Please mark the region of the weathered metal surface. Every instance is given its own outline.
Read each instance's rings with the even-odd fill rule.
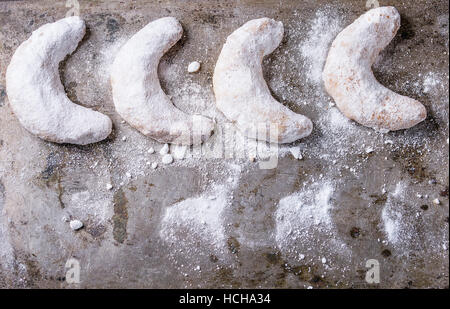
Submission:
[[[425,122],[410,130],[382,135],[352,123],[345,123],[329,105],[330,99],[318,83],[310,80],[316,63],[301,46],[316,48],[319,61],[324,42],[335,21],[341,29],[366,10],[365,1],[123,1],[80,1],[80,12],[90,30],[77,50],[61,67],[61,77],[69,97],[76,102],[107,114],[114,121],[114,132],[106,141],[83,147],[53,144],[40,140],[23,129],[11,111],[5,91],[5,70],[14,51],[40,25],[63,18],[69,9],[63,1],[0,1],[0,287],[73,287],[65,281],[67,259],[76,258],[81,264],[81,287],[142,287],[165,288],[192,287],[274,287],[278,288],[415,287],[448,287],[448,60],[448,1],[380,1],[380,5],[394,5],[402,14],[402,28],[374,67],[375,75],[386,86],[402,94],[414,97],[426,105],[429,116]],[[277,169],[260,170],[257,163],[226,159],[191,159],[152,169],[146,162],[160,160],[158,154],[150,155],[146,150],[152,146],[158,151],[161,146],[130,128],[114,111],[107,69],[117,48],[128,38],[150,21],[162,16],[175,16],[182,24],[185,32],[181,41],[163,57],[160,67],[161,84],[179,108],[217,116],[219,123],[224,121],[214,107],[211,81],[215,61],[228,34],[249,19],[265,16],[281,20],[285,26],[285,38],[279,48],[264,61],[264,73],[274,96],[295,111],[311,117],[315,125],[313,134],[299,143],[305,158],[297,161],[289,154],[280,156]],[[211,185],[223,184],[228,177],[237,182],[235,187],[225,184],[230,201],[221,214],[225,244],[220,248],[196,235],[189,225],[175,224],[171,227],[177,234],[172,244],[161,236],[164,213],[172,204],[200,195]],[[280,199],[298,191],[304,198],[321,196],[326,185],[332,188],[326,224],[312,224],[308,215],[294,220],[277,217]],[[381,277],[379,285],[365,282],[366,263],[371,258],[380,262]],[[62,217],[81,219],[86,227],[75,233]],[[187,74],[187,65],[194,60],[203,62],[199,74]],[[288,220],[293,232],[276,235],[284,221]],[[112,190],[105,189],[108,182],[114,186]],[[391,222],[391,236],[386,230]],[[439,206],[432,202],[438,197]]]

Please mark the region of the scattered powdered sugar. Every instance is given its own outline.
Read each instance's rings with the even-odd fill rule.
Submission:
[[[183,253],[202,252],[206,248],[208,253],[211,249],[217,255],[223,255],[226,248],[225,224],[224,212],[226,208],[231,205],[233,188],[236,188],[239,182],[239,176],[242,170],[241,166],[233,164],[227,164],[229,176],[226,181],[212,183],[203,193],[198,196],[186,199],[172,205],[167,208],[161,222],[160,237],[167,243]]]
[[[444,90],[444,86],[443,84],[442,77],[438,74],[434,72],[429,72],[423,76],[423,92],[425,93],[436,92]]]
[[[330,9],[324,9],[317,11],[316,15],[311,24],[311,28],[308,32],[305,40],[300,43],[300,51],[306,62],[305,69],[307,70],[300,73],[306,75],[308,80],[314,84],[320,84],[322,81],[322,73],[323,69],[330,45],[343,26],[343,21],[339,14],[336,13]]]
[[[319,249],[323,254],[334,255],[340,250],[345,251],[345,246],[340,240],[335,238],[336,235],[330,213],[333,206],[331,198],[334,192],[334,187],[329,181],[319,181],[306,186],[300,191],[281,199],[276,212],[276,242],[282,253],[294,260],[299,261],[308,258],[308,252],[315,252]],[[322,241],[327,238],[329,241]]]
[[[99,52],[98,60],[98,65],[97,70],[95,70],[96,77],[98,82],[103,86],[108,85],[110,82],[111,67],[116,56],[122,46],[126,43],[127,39],[123,37],[111,42],[107,41],[103,47]]]
[[[197,113],[211,117],[215,117],[218,113],[214,110],[215,108],[214,99],[214,95],[211,89],[207,87],[202,86],[194,81],[186,80],[178,84],[176,88],[170,90],[170,97],[173,103],[179,108],[192,114]]]
[[[399,228],[399,224],[401,221],[402,217],[400,213],[398,212],[394,212],[390,211],[386,208],[385,207],[382,213],[382,218],[384,226],[385,231],[390,242],[395,243],[399,242],[398,241]]]
[[[105,190],[91,192],[90,190],[84,190],[71,193],[69,192],[65,193],[62,197],[66,211],[72,216],[85,218],[87,214],[92,219],[95,224],[103,224],[109,219],[111,202],[110,199],[110,193],[106,193],[102,194],[98,192],[101,192]]]
[[[407,186],[405,182],[401,181],[396,184],[395,189],[392,194],[393,197],[398,198],[403,198],[405,193],[405,190]]]
[[[404,197],[405,187],[405,182],[399,182],[395,187],[394,191],[389,196],[385,207],[384,207],[381,215],[385,232],[390,243],[397,244],[401,241],[407,241],[411,239],[411,235],[402,231],[406,229],[405,228],[403,217],[399,207],[396,206],[393,200],[400,200]]]
[[[324,115],[323,121],[320,124],[323,130],[329,130],[330,132],[337,133],[344,131],[346,131],[342,134],[347,134],[351,133],[356,130],[356,124],[344,116],[337,108],[331,107],[327,111]]]
[[[369,147],[374,149],[379,138],[378,134],[374,133],[368,138],[366,138],[367,134],[366,130],[360,128],[356,123],[351,121],[342,114],[337,107],[332,107],[326,106],[316,122],[316,130],[321,133],[316,144],[312,147],[306,147],[310,153],[314,154],[322,159],[326,160],[332,164],[339,162],[341,166],[347,160],[349,155],[362,153]],[[354,168],[357,168],[360,164],[355,160],[347,162]],[[355,145],[354,140],[364,140],[365,144]]]
[[[326,117],[326,122],[330,128],[330,130],[336,131],[341,130],[348,130],[352,129],[355,125],[347,118],[336,108],[331,107],[327,109],[327,112],[324,117]]]
[[[388,243],[400,249],[404,252],[414,249],[419,249],[418,242],[416,241],[421,241],[421,234],[418,233],[417,226],[420,223],[418,219],[411,210],[410,206],[405,204],[403,193],[398,192],[400,184],[398,184],[394,192],[388,198],[386,204],[381,213],[382,224],[387,237]]]
[[[288,196],[281,199],[279,203],[279,210],[282,214],[277,214],[277,218],[283,220],[282,216],[290,217],[294,215],[301,221],[308,225],[312,224],[317,225],[323,224],[328,227],[331,221],[330,220],[329,211],[331,207],[330,200],[333,190],[330,184],[324,183],[319,190],[307,191],[301,191]],[[288,235],[291,234],[291,230],[290,223],[283,227],[289,227]]]
[[[270,67],[275,74],[266,76],[266,80],[269,86],[275,93],[277,99],[280,99],[283,104],[289,103],[298,106],[307,106],[315,110],[317,107],[322,113],[322,106],[327,106],[333,102],[323,89],[322,72],[328,53],[329,47],[337,34],[345,25],[342,15],[336,7],[328,5],[319,9],[313,16],[311,20],[307,20],[298,18],[299,13],[295,10],[293,13],[294,18],[284,25],[285,29],[284,37],[288,37],[292,45],[287,48],[283,45],[276,49],[273,54],[264,60],[264,65]],[[315,124],[313,117],[313,113],[308,114],[301,109],[295,111],[304,114],[311,118]],[[291,70],[293,67],[298,69]]]
[[[381,213],[381,224],[387,238],[387,243],[399,249],[399,255],[405,254],[408,255],[410,251],[424,250],[430,253],[443,250],[442,245],[448,243],[448,230],[434,229],[430,229],[429,226],[436,223],[432,216],[426,216],[412,204],[408,203],[408,197],[411,196],[408,185],[402,181],[395,185],[392,193],[388,194],[386,203]]]
[[[228,190],[223,186],[217,186],[210,191],[194,198],[189,198],[173,205],[167,208],[166,212],[162,221],[160,236],[167,242],[182,246],[186,245],[189,247],[192,245],[202,246],[199,242],[214,246],[215,250],[221,250],[225,245],[225,236],[222,212],[229,203],[228,196]]]

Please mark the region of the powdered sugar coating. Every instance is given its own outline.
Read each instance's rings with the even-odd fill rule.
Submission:
[[[258,123],[274,123],[278,125],[278,134],[270,137],[272,143],[276,140],[280,143],[289,143],[309,135],[313,126],[311,121],[305,116],[297,114],[278,102],[271,96],[270,91],[264,79],[261,65],[263,57],[273,52],[281,42],[284,32],[282,23],[268,18],[262,18],[249,21],[232,33],[227,39],[216,64],[213,79],[214,90],[217,106],[229,120],[233,121],[241,132],[247,133],[255,128]],[[264,137],[258,136],[258,140],[268,140]]]
[[[67,143],[83,145],[100,141],[104,139],[111,133],[112,123],[108,116],[78,105],[70,101],[66,95],[59,76],[58,65],[64,59],[67,54],[74,52],[85,33],[85,23],[79,17],[75,16],[62,19],[56,22],[44,25],[32,33],[31,37],[20,45],[13,56],[7,70],[6,77],[7,93],[12,110],[22,124],[27,130],[45,140],[60,143]]]
[[[127,122],[142,133],[162,143],[173,143],[192,144],[191,135],[194,125],[194,117],[183,112],[174,106],[161,88],[157,71],[160,58],[181,38],[183,30],[178,21],[172,17],[165,17],[151,22],[132,37],[118,52],[111,69],[111,82],[114,102],[116,110]],[[193,141],[203,141],[210,136],[215,124],[208,118],[201,116],[196,116],[199,122],[201,129],[193,131]]]
[[[400,26],[400,15],[394,7],[381,7],[370,10],[338,34],[330,49],[323,73],[323,78],[326,90],[334,99],[341,112],[347,117],[361,124],[383,132],[387,131],[404,129],[412,127],[426,118],[426,109],[421,103],[413,99],[398,94],[385,87],[378,82],[373,74],[371,68],[379,53],[386,47],[396,34]]]

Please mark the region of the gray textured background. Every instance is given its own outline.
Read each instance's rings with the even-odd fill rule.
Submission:
[[[402,25],[396,37],[383,53],[373,70],[382,84],[402,94],[414,97],[425,104],[429,115],[426,121],[409,130],[382,135],[353,123],[347,123],[334,108],[320,83],[310,80],[324,49],[322,44],[331,33],[344,27],[366,10],[364,1],[120,1],[80,1],[80,12],[90,30],[76,52],[61,65],[61,77],[69,97],[76,102],[107,114],[114,120],[114,132],[106,141],[85,147],[52,144],[36,138],[23,129],[11,111],[5,91],[5,70],[14,51],[39,26],[64,17],[68,9],[63,1],[0,1],[0,287],[72,287],[64,281],[66,260],[76,257],[81,264],[81,287],[270,287],[282,288],[411,287],[448,287],[448,67],[448,1],[380,1],[381,5],[394,5],[402,15]],[[277,169],[261,170],[258,165],[244,160],[216,159],[186,160],[152,170],[145,162],[159,160],[157,154],[150,156],[146,151],[152,145],[157,151],[162,146],[132,129],[114,112],[107,75],[107,67],[117,49],[124,41],[150,21],[162,16],[175,16],[182,24],[185,32],[180,42],[163,57],[160,67],[161,84],[179,108],[215,116],[222,123],[224,118],[215,110],[211,82],[215,61],[228,34],[249,19],[265,16],[283,21],[286,35],[279,48],[264,61],[264,73],[275,98],[295,111],[311,117],[315,125],[313,134],[299,143],[305,158],[297,161],[283,149]],[[173,242],[163,241],[160,235],[163,214],[172,204],[200,195],[214,185],[222,184],[229,177],[238,183],[222,192],[231,200],[220,215],[226,244],[220,248],[196,235],[196,229],[187,224],[172,227],[178,235]],[[297,239],[286,237],[284,246],[276,240],[276,213],[279,199],[299,191],[308,199],[328,184],[332,187],[331,207],[327,212],[331,223],[325,226],[310,224],[309,217],[293,218],[290,222]],[[369,286],[364,279],[367,259],[378,259],[381,269],[381,283]],[[392,240],[387,234],[383,212],[389,210],[398,236]],[[81,231],[72,232],[62,217],[79,218],[86,225]],[[202,70],[193,76],[186,73],[188,63],[194,60],[202,61]],[[317,61],[300,46],[318,46]],[[107,191],[106,184],[112,182],[114,189]],[[366,147],[372,147],[375,151],[367,154]],[[431,203],[437,197],[441,205]]]

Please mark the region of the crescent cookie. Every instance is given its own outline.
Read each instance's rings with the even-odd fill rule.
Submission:
[[[75,16],[62,19],[56,22],[43,25],[32,33],[31,37],[20,45],[15,52],[7,69],[6,76],[6,89],[11,108],[23,126],[32,133],[45,140],[58,143],[67,143],[83,145],[97,142],[106,138],[112,130],[112,122],[106,115],[78,105],[69,100],[60,79],[59,72],[59,63],[64,60],[65,56],[74,52],[85,33],[85,23],[79,17]]]
[[[365,126],[384,132],[409,128],[424,120],[427,114],[424,106],[416,100],[398,94],[380,84],[376,79],[371,69],[379,53],[386,47],[396,34],[400,26],[400,15],[394,7],[378,7],[367,12],[338,34],[331,46],[323,72],[323,79],[326,90],[334,99],[341,112],[347,117]]]
[[[239,130],[248,135],[260,124],[266,125],[273,124],[279,129],[270,131],[269,139],[265,136],[257,136],[257,140],[262,140],[279,143],[290,143],[307,136],[311,133],[313,126],[311,121],[303,115],[295,113],[275,100],[272,96],[263,76],[262,65],[263,57],[273,52],[281,42],[284,31],[282,23],[268,18],[262,18],[249,21],[232,33],[227,39],[217,61],[213,78],[213,84],[217,107],[230,120],[236,125]]]
[[[177,143],[187,145],[201,143],[211,135],[215,123],[205,116],[187,114],[175,107],[161,88],[157,72],[160,59],[181,37],[183,30],[179,22],[174,17],[165,17],[151,22],[129,39],[125,45],[119,51],[113,63],[111,73],[111,82],[114,102],[116,110],[125,121],[142,133],[162,143]]]

